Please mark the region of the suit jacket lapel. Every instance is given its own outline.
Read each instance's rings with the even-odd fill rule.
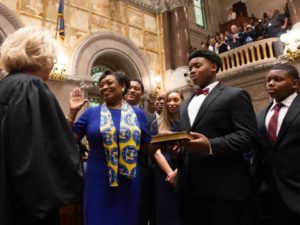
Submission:
[[[222,89],[223,91],[223,86],[219,83],[208,95],[205,99],[202,104],[191,128],[192,130],[194,127],[198,122],[201,118],[202,116],[208,108],[213,102],[220,93],[221,95]]]
[[[258,117],[257,118],[257,122],[259,131],[262,133],[262,136],[268,144],[272,146],[274,144],[272,140],[271,140],[265,125],[265,122],[266,116],[271,106],[272,106],[272,102],[267,106],[269,107],[267,107],[260,112]]]
[[[181,117],[182,117],[181,120],[184,121],[185,125],[183,126],[186,126],[181,128],[184,130],[190,130],[191,127],[188,113],[188,106],[190,102],[194,95],[193,94],[190,98],[186,99],[181,107],[182,107],[181,110],[182,110]]]
[[[296,117],[300,112],[300,97],[298,94],[297,96],[292,103],[289,108],[284,118],[281,126],[279,132],[277,140],[277,144],[279,142],[282,137],[283,137],[286,132],[288,128],[292,123]]]

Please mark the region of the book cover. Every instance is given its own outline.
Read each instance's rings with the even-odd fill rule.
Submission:
[[[173,133],[161,134],[153,136],[152,135],[151,143],[158,143],[174,141],[187,141],[192,140],[195,138],[188,132],[175,132]]]

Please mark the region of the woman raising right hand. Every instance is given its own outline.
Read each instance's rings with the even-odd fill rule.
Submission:
[[[85,177],[84,204],[84,225],[113,225],[117,224],[128,225],[137,225],[140,196],[140,168],[138,160],[139,149],[146,149],[146,145],[150,142],[150,135],[147,128],[146,119],[142,110],[136,107],[132,107],[121,99],[129,89],[130,82],[126,75],[120,72],[105,71],[99,80],[99,86],[100,94],[104,102],[101,106],[88,108],[73,125],[73,131],[78,141],[86,136],[90,146]],[[68,116],[70,124],[73,122],[78,112],[87,100],[84,99],[79,88],[75,88],[71,94],[70,99],[70,112]]]

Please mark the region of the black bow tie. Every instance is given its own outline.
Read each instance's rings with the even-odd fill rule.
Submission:
[[[204,89],[198,88],[197,88],[194,93],[195,93],[196,96],[203,95],[201,94],[207,95],[209,92],[209,88]]]

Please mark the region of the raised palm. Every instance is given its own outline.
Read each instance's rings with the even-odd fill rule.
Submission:
[[[80,88],[75,88],[70,94],[69,105],[70,103],[70,110],[75,111],[79,111],[82,107],[88,100],[83,97],[83,94]]]

